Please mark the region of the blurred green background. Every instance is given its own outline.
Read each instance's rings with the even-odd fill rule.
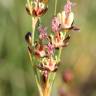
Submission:
[[[26,44],[24,38],[26,32],[31,31],[31,20],[30,16],[28,16],[25,10],[25,6],[26,0],[0,0],[0,96],[39,96],[37,87],[35,83],[32,67],[29,61],[29,57],[28,57]],[[74,31],[72,34],[70,43],[69,47],[64,49],[62,56],[62,64],[59,71],[55,81],[55,83],[56,89],[54,86],[53,93],[52,91],[53,96],[60,96],[56,94],[58,91],[59,87],[66,87],[65,89],[70,91],[67,92],[72,93],[66,96],[96,96],[96,45],[96,0],[74,0],[72,1],[78,3],[76,4],[78,5],[73,8],[73,10],[75,13],[75,23],[81,28],[80,32],[75,33]],[[61,77],[63,70],[66,70],[66,68],[71,68],[72,71],[74,76],[74,80],[73,80],[72,84],[67,85],[62,83]],[[53,17],[54,5],[54,1],[56,0],[49,0],[49,8],[48,12],[42,19],[42,23],[50,28],[50,22],[52,15]],[[65,2],[65,0],[58,0],[58,7],[57,12],[61,11]],[[56,83],[59,82],[58,84]]]

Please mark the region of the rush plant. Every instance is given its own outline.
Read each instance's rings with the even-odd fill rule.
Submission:
[[[25,39],[27,43],[28,48],[28,52],[30,60],[32,64],[32,66],[34,73],[36,82],[39,90],[40,96],[50,96],[53,84],[55,79],[56,73],[60,64],[61,58],[61,54],[63,49],[69,45],[70,36],[70,32],[73,31],[78,31],[79,29],[74,24],[74,14],[72,11],[72,7],[74,4],[68,0],[67,0],[63,10],[61,11],[63,12],[56,13],[57,7],[57,5],[59,1],[55,0],[55,5],[54,12],[51,23],[51,32],[47,32],[47,27],[41,24],[41,19],[43,15],[47,13],[48,9],[48,0],[31,0],[33,1],[27,0],[26,6],[26,10],[28,14],[32,19],[32,32],[28,32],[25,36]],[[48,34],[49,33],[51,34]]]

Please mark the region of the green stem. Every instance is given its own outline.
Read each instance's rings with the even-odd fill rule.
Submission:
[[[57,7],[57,0],[55,0],[55,6],[54,15],[56,15]]]
[[[35,24],[34,19],[36,18],[32,17],[32,46],[34,46],[34,41],[35,29]]]
[[[62,47],[60,48],[59,49],[58,60],[59,63],[60,59],[62,51]]]
[[[41,96],[43,96],[42,89],[38,81],[36,75],[35,77],[36,82],[40,95]]]
[[[54,75],[52,79],[52,83],[50,84],[49,93],[51,93],[52,88],[55,80],[56,74],[55,72]]]
[[[35,31],[36,25],[39,19],[39,17],[33,17],[32,15],[32,46],[34,46],[34,42],[35,38],[34,39],[35,35]]]
[[[30,53],[31,52],[28,52],[31,64],[32,64],[33,70],[35,77],[36,82],[40,95],[41,96],[43,96],[42,89],[39,83],[39,79],[38,75],[34,62],[34,57],[33,59]]]
[[[33,65],[34,61],[32,58],[30,60],[32,65],[35,76],[36,83],[40,94],[40,96],[43,96],[42,89],[39,83],[39,79],[37,71],[34,64]],[[33,60],[33,64],[32,62]]]

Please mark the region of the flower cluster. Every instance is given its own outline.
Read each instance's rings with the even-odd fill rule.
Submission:
[[[25,39],[28,45],[28,51],[31,58],[31,59],[34,58],[36,62],[34,63],[35,67],[34,67],[37,74],[37,78],[39,73],[39,78],[41,78],[41,82],[43,79],[43,83],[47,84],[48,82],[51,87],[51,83],[47,81],[51,78],[50,77],[49,75],[52,73],[56,73],[56,72],[58,69],[60,62],[60,60],[61,52],[63,48],[68,46],[69,45],[70,35],[70,31],[77,31],[80,29],[74,25],[74,13],[72,11],[72,2],[69,1],[71,0],[67,0],[67,1],[62,12],[56,13],[58,14],[53,17],[52,18],[51,25],[51,29],[52,33],[48,32],[47,27],[43,26],[39,21],[41,19],[36,19],[37,18],[39,17],[40,18],[47,12],[48,8],[48,0],[34,0],[31,2],[28,0],[26,5],[26,9],[28,13],[28,14],[32,16],[32,20],[35,18],[37,21],[36,22],[32,21],[32,31],[32,35],[31,32],[29,32],[25,35]],[[35,28],[37,28],[36,33],[38,37],[39,38],[34,38],[35,34]],[[44,95],[45,93],[43,95],[43,96],[47,96],[48,95]],[[39,85],[42,86],[42,83]],[[38,23],[40,24],[37,24]],[[48,34],[49,33],[51,34]],[[54,81],[54,78],[53,79]],[[41,88],[42,90],[42,87]]]
[[[63,11],[58,13],[57,16],[53,17],[52,22],[52,30],[53,32],[57,32],[61,30],[68,30],[69,32],[70,29],[75,31],[79,31],[79,28],[75,26],[74,25],[74,13],[72,11],[72,2],[69,1],[71,0],[67,0],[67,2],[65,6],[64,5],[64,10]]]

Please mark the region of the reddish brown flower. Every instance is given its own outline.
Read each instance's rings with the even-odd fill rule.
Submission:
[[[39,58],[42,57],[46,56],[46,53],[45,48],[47,47],[41,44],[37,43],[35,46],[34,52],[35,56]]]
[[[44,58],[42,59],[41,64],[40,64],[37,66],[39,69],[43,71],[54,72],[58,69],[58,65],[56,60],[51,56],[52,57]]]
[[[48,8],[46,4],[45,5],[44,1],[40,0],[35,0],[31,2],[33,3],[31,4],[26,4],[26,11],[27,11],[29,15],[33,15],[34,16],[39,17],[43,15],[47,12]]]
[[[56,32],[55,36],[52,36],[51,34],[51,41],[55,48],[58,48],[63,47],[64,43],[65,35],[61,32]]]

